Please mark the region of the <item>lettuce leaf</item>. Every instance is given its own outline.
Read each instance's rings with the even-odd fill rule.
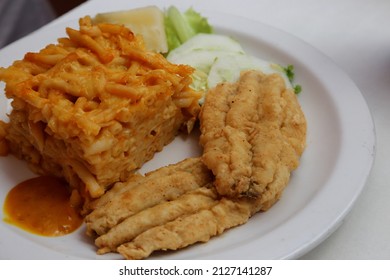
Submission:
[[[174,26],[170,18],[166,15],[164,20],[165,30],[168,47],[168,52],[178,47],[182,44],[178,36]]]
[[[164,22],[168,45],[168,50],[170,51],[176,48],[198,33],[213,33],[213,28],[208,22],[207,18],[203,17],[197,12],[191,8],[183,13],[178,10],[175,6],[170,6],[165,13],[165,20]]]
[[[195,34],[202,33],[213,33],[213,28],[208,22],[207,18],[200,16],[202,15],[191,8],[184,13],[184,14],[189,24],[192,28],[194,30]]]

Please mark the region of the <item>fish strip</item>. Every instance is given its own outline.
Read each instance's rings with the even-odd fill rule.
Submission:
[[[99,248],[98,253],[101,254],[113,251],[114,253],[117,247],[122,244],[128,242],[149,229],[158,226],[163,225],[184,215],[187,215],[201,211],[201,210],[210,208],[217,203],[217,194],[214,188],[209,188],[212,187],[211,183],[209,187],[206,186],[185,194],[172,201],[168,201],[146,209],[128,218],[113,228],[107,233],[98,237],[95,241],[95,243]]]
[[[246,71],[241,74],[240,80],[236,83],[224,83],[208,91],[200,116],[201,131],[200,142],[204,149],[202,159],[206,166],[211,169],[216,177],[215,184],[218,192],[222,195],[231,197],[250,196],[261,196],[268,184],[274,180],[277,169],[285,170],[285,172],[278,171],[279,176],[289,176],[290,172],[298,166],[300,157],[305,147],[306,131],[306,120],[294,92],[286,88],[283,78],[276,74],[266,75],[258,71]]]
[[[154,176],[149,180],[143,180],[148,176],[140,178],[141,182],[133,187],[129,185],[129,190],[123,192],[113,197],[102,207],[97,208],[86,216],[87,233],[93,236],[94,232],[100,235],[107,233],[110,229],[127,218],[143,210],[156,205],[162,202],[173,200],[187,192],[198,188],[208,182],[210,175],[206,168],[201,164],[199,160],[190,159],[180,168],[173,168],[175,172],[162,177]],[[196,162],[189,170],[187,163]],[[199,173],[199,169],[207,171],[203,173]],[[204,176],[197,176],[201,174]]]
[[[240,225],[246,222],[251,215],[251,205],[243,201],[236,202],[228,199],[222,198],[215,206],[210,209],[206,209],[196,213],[182,217],[163,225],[152,228],[137,236],[133,241],[120,245],[117,250],[121,254],[127,259],[143,259],[149,256],[153,251],[162,250],[176,250],[198,242],[207,242],[211,237],[222,234],[226,230],[232,227]]]

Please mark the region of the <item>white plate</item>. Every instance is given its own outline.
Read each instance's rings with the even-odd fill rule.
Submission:
[[[247,224],[230,230],[204,244],[197,244],[176,252],[152,255],[152,258],[165,259],[292,259],[297,258],[317,245],[333,232],[346,216],[364,186],[373,162],[375,148],[375,138],[373,122],[367,106],[359,90],[346,74],[325,56],[305,43],[290,35],[258,22],[206,10],[199,10],[207,17],[218,33],[228,34],[238,39],[248,52],[259,57],[286,65],[293,64],[296,70],[296,81],[304,87],[299,99],[308,121],[307,148],[302,158],[300,167],[293,173],[291,180],[280,201],[267,212],[255,215]],[[0,259],[101,259],[120,258],[115,254],[96,256],[94,244],[84,233],[84,228],[64,237],[49,238],[33,235],[0,221]],[[77,26],[77,19],[69,23],[47,27],[1,50],[0,66],[8,66],[14,59],[20,59],[25,52],[38,50],[45,45],[64,35],[64,26]],[[144,166],[143,170],[150,170],[169,163],[173,163],[190,156],[199,155],[200,151],[196,137],[179,137],[152,160]],[[34,176],[27,168],[25,164],[12,157],[0,158],[0,203],[2,204],[10,188],[25,179]],[[9,108],[8,101],[0,97],[0,109],[5,120],[5,113]],[[97,11],[89,11],[93,15]]]

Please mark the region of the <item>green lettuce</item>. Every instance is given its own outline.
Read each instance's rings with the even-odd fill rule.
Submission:
[[[168,50],[170,51],[176,48],[185,42],[192,37],[199,33],[213,33],[213,27],[209,24],[207,19],[191,8],[183,13],[178,10],[175,6],[170,6],[165,12],[165,20],[164,22],[168,45]]]

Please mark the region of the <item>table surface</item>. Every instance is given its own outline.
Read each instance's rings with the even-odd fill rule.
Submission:
[[[317,1],[303,0],[290,1],[286,0],[250,0],[230,1],[228,6],[224,0],[197,0],[197,7],[207,7],[207,1],[221,2],[220,10],[225,13],[236,14],[260,21],[289,33],[303,40],[326,55],[349,75],[362,92],[372,113],[376,130],[376,155],[373,167],[364,189],[351,211],[342,224],[334,233],[318,246],[302,257],[302,259],[390,259],[390,190],[389,186],[390,174],[387,169],[390,156],[390,109],[390,15],[390,1],[382,0],[321,0]],[[90,0],[51,23],[53,24],[86,15],[92,5],[107,5],[107,0]],[[145,0],[145,5],[154,2]]]

